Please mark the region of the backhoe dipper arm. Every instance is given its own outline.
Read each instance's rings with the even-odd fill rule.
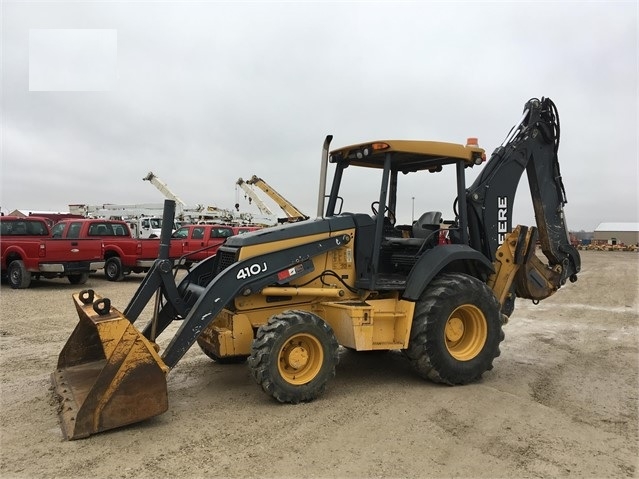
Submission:
[[[483,252],[491,261],[495,261],[498,249],[507,239],[514,245],[521,239],[528,244],[517,244],[518,250],[534,251],[537,232],[533,227],[530,235],[509,235],[512,230],[512,213],[516,190],[524,168],[527,172],[541,248],[554,275],[543,274],[549,284],[547,290],[556,290],[569,278],[574,282],[580,269],[580,257],[578,252],[570,243],[563,207],[567,201],[560,173],[557,153],[559,144],[559,121],[555,104],[549,99],[530,99],[526,104],[521,122],[513,128],[504,142],[494,152],[482,172],[467,191],[470,240],[471,246]],[[521,271],[517,280],[518,296],[529,297],[525,293],[519,294],[523,288]],[[532,259],[531,253],[519,256]],[[538,277],[530,277],[534,281],[539,281]]]

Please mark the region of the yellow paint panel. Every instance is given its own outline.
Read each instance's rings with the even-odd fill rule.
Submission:
[[[484,154],[485,149],[474,146],[470,146],[454,143],[431,141],[409,140],[381,140],[347,146],[336,150],[331,151],[331,155],[339,153],[346,155],[352,150],[357,150],[375,143],[385,143],[389,145],[389,148],[378,151],[370,156],[378,155],[382,155],[388,152],[396,152],[414,155],[433,156],[438,156],[462,159],[472,161],[474,155],[479,154]]]
[[[250,354],[252,341],[254,339],[252,326],[247,316],[243,314],[238,314],[233,316],[232,325],[232,338],[234,354],[239,355]]]
[[[322,304],[323,316],[333,329],[340,344],[359,350],[390,349],[407,348],[414,309],[414,303],[400,300],[396,298],[385,299],[361,301],[329,302]]]
[[[310,278],[316,276],[322,271],[331,270],[341,277],[344,283],[350,287],[354,287],[356,277],[353,247],[355,242],[352,240],[336,250],[312,258],[314,271],[291,281],[290,286],[304,285],[309,288],[322,288],[331,287],[344,290],[345,295],[342,299],[354,298],[355,294],[348,291],[338,279],[328,276],[324,279],[325,285],[320,278],[307,284]],[[286,309],[294,309],[309,310],[311,304],[319,303],[327,298],[319,296],[315,297],[299,295],[283,301],[271,302],[264,296],[255,294],[248,296],[238,296],[235,300],[235,308],[240,312],[244,312],[249,315],[250,321],[254,326],[264,323],[271,315]],[[308,236],[279,242],[275,242],[252,246],[241,250],[241,259],[252,257],[256,255],[291,247],[321,239],[344,235],[349,235],[353,240],[355,229],[349,229],[325,234]],[[270,312],[266,317],[264,312],[254,310],[261,310],[267,307]]]

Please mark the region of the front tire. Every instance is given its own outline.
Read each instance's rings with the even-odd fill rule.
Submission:
[[[258,329],[256,338],[253,342],[248,364],[253,377],[266,393],[283,403],[291,403],[295,404],[316,399],[324,392],[327,382],[335,376],[335,369],[338,362],[338,343],[330,326],[319,317],[306,311],[287,311],[271,317],[267,323]]]
[[[491,289],[483,282],[467,274],[456,273],[440,275],[428,286],[416,305],[409,346],[405,353],[419,375],[432,381],[452,385],[466,384],[478,380],[484,372],[492,369],[493,360],[500,355],[499,344],[504,338],[499,304]]]
[[[107,259],[105,263],[104,270],[105,276],[108,281],[119,281],[123,279],[124,275],[121,259],[116,256],[114,256]]]
[[[8,277],[11,288],[16,289],[25,289],[29,287],[31,282],[31,273],[27,270],[25,265],[22,260],[14,260],[9,264],[8,271]]]

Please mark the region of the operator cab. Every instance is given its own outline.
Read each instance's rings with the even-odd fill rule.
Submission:
[[[375,192],[378,196],[370,205],[371,215],[343,213],[352,216],[356,225],[355,252],[357,275],[357,287],[372,290],[395,290],[404,288],[409,274],[423,253],[443,243],[468,244],[466,204],[465,168],[481,164],[486,158],[485,151],[477,146],[477,139],[469,139],[467,145],[429,141],[387,140],[353,145],[334,150],[330,153],[329,162],[335,165],[335,172],[326,210],[326,217],[339,215],[338,206],[343,200],[348,210],[352,202],[343,197],[361,197],[360,189],[376,180],[379,187]],[[406,213],[398,211],[398,174],[420,174],[420,188],[427,188],[427,183],[422,186],[421,179],[430,173],[439,173],[447,165],[455,165],[457,181],[457,199],[454,220],[444,221],[440,211],[427,211],[418,213],[416,220],[412,219],[410,224],[398,224],[397,218],[406,218]],[[349,185],[348,166],[370,169],[366,177],[360,169],[353,184]],[[362,207],[354,207],[354,211],[362,211]],[[446,229],[445,237],[439,232]]]

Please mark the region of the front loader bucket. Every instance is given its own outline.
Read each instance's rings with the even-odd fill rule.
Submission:
[[[168,410],[168,401],[166,377],[169,368],[165,365],[155,349],[155,344],[145,338],[122,313],[111,307],[109,299],[102,299],[90,290],[73,295],[79,318],[79,322],[59,355],[57,369],[50,378],[60,401],[59,414],[64,437],[69,440],[83,438],[92,434],[137,422],[160,414]]]

